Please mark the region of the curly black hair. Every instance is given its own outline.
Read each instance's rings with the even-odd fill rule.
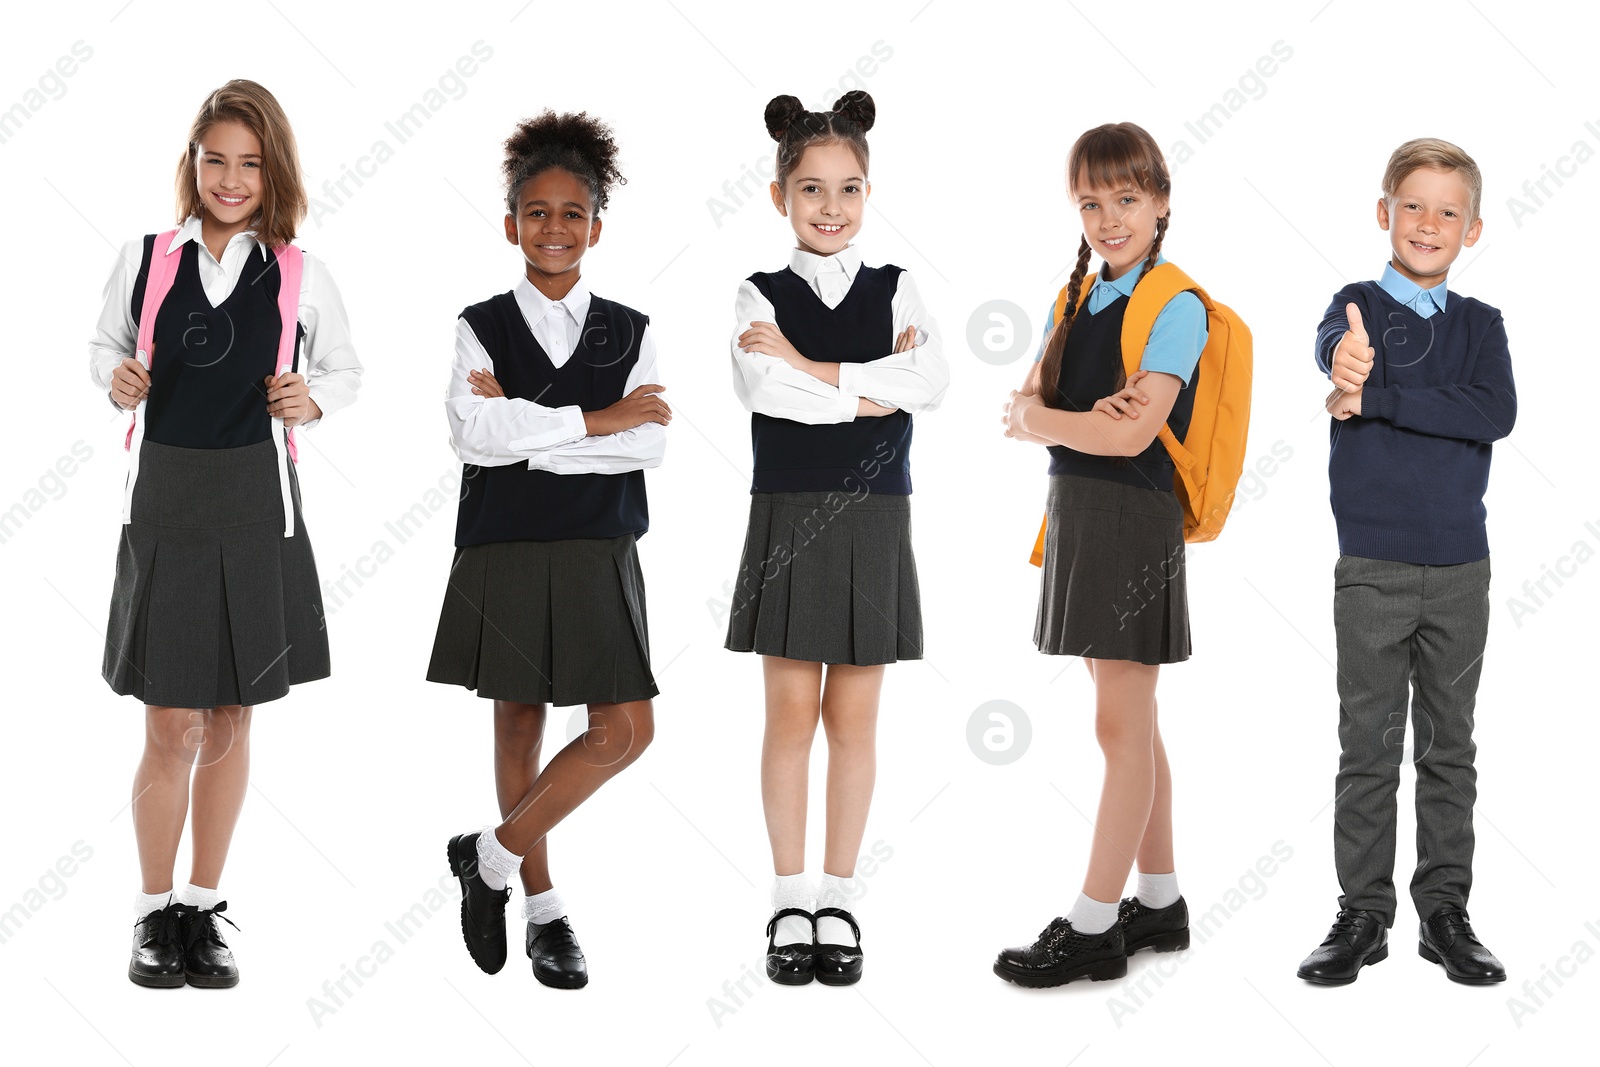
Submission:
[[[871,96],[863,90],[850,90],[837,100],[830,111],[814,112],[807,110],[799,99],[791,95],[778,95],[766,105],[764,119],[770,136],[778,143],[775,176],[781,187],[786,181],[806,149],[815,144],[843,142],[851,147],[865,175],[868,164],[868,148],[865,135],[875,123],[875,104]]]
[[[548,109],[537,117],[522,121],[504,144],[506,156],[502,166],[506,181],[507,210],[514,215],[522,186],[529,179],[553,167],[565,169],[589,185],[593,210],[598,213],[607,207],[611,190],[617,185],[626,183],[617,166],[617,147],[610,127],[584,112],[559,114]]]

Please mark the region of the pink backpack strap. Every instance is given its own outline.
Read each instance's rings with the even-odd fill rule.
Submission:
[[[277,255],[280,277],[278,304],[282,325],[275,374],[281,374],[292,369],[295,346],[298,330],[298,311],[303,272],[303,251],[295,245],[286,243],[278,248]],[[292,427],[288,432],[288,448],[290,457],[297,463],[297,451]]]
[[[178,232],[174,229],[156,235],[148,268],[137,336],[135,358],[148,371],[151,366],[154,328],[161,304],[172,287],[182,254],[182,247],[168,251]],[[130,450],[137,419],[137,407],[132,415],[125,441],[125,450]]]

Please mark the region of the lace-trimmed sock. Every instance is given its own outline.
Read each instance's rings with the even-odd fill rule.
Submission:
[[[175,902],[200,910],[207,910],[215,907],[220,898],[219,891],[215,888],[202,887],[190,883],[178,890],[174,897]]]
[[[524,920],[541,926],[567,914],[564,902],[557,890],[553,888],[524,899],[522,914]]]
[[[142,919],[154,911],[162,910],[170,903],[173,896],[172,890],[159,893],[149,894],[141,892],[137,893],[135,903],[136,919]]]
[[[808,876],[804,872],[794,875],[776,875],[771,893],[773,911],[791,907],[800,908],[810,912],[816,908],[816,890]],[[811,943],[813,935],[810,923],[797,916],[787,916],[779,920],[773,936],[773,944],[780,945]]]
[[[521,867],[522,858],[505,849],[498,841],[491,827],[485,826],[477,838],[478,875],[488,888],[497,891],[505,890],[510,877]]]
[[[844,878],[824,873],[818,892],[817,908],[834,907],[854,913],[853,902],[860,894],[854,877]],[[822,916],[817,923],[817,943],[857,947],[858,942],[848,923],[836,916]]]

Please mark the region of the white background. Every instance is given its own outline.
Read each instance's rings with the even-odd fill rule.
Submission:
[[[1593,840],[1593,659],[1600,532],[1585,393],[1592,380],[1590,213],[1600,162],[1586,162],[1519,222],[1506,201],[1581,141],[1600,149],[1593,15],[1497,0],[1114,6],[904,3],[832,6],[675,4],[209,5],[111,2],[12,11],[0,49],[0,109],[24,101],[31,115],[0,144],[0,181],[9,232],[3,291],[11,355],[0,506],[29,512],[0,548],[8,611],[2,908],[24,908],[0,954],[11,1041],[72,1062],[331,1063],[365,1055],[623,1064],[1117,1062],[1163,1053],[1175,1062],[1504,1064],[1589,1059],[1600,933]],[[85,347],[120,242],[171,225],[172,176],[192,114],[209,90],[236,75],[263,81],[287,109],[322,216],[299,235],[341,284],[367,373],[358,403],[300,437],[305,513],[323,577],[334,581],[385,540],[393,551],[330,615],[334,675],[257,711],[251,788],[223,883],[244,980],[233,992],[137,989],[123,974],[138,872],[126,801],[142,738],[140,708],[98,678],[125,467],[122,419],[87,382]],[[615,126],[626,177],[583,271],[593,289],[652,315],[675,417],[665,466],[648,475],[653,527],[641,544],[660,697],[655,746],[552,834],[553,867],[594,974],[577,994],[536,986],[518,949],[499,976],[480,974],[461,947],[444,842],[493,819],[489,709],[471,693],[423,681],[452,548],[453,501],[402,545],[385,528],[455,468],[440,405],[457,311],[515,283],[520,260],[501,235],[500,145],[515,121],[547,106],[595,113]],[[760,971],[771,867],[758,795],[760,663],[723,651],[722,586],[734,576],[748,502],[748,420],[730,391],[727,341],[738,280],[783,265],[793,237],[764,194],[717,219],[708,202],[772,156],[760,114],[778,92],[820,105],[859,83],[878,100],[864,256],[910,269],[943,329],[954,382],[943,409],[916,419],[915,538],[926,613],[927,660],[889,668],[881,718],[879,782],[865,843],[882,853],[860,902],[867,977],[850,990],[748,981],[736,1004],[723,984]],[[1101,776],[1087,672],[1031,648],[1038,573],[1026,563],[1046,488],[1043,453],[1000,436],[999,406],[1026,363],[986,364],[966,344],[968,321],[993,299],[1026,308],[1027,350],[1077,248],[1061,167],[1078,132],[1117,119],[1139,121],[1175,159],[1174,220],[1164,251],[1254,328],[1256,372],[1250,455],[1290,457],[1247,485],[1221,541],[1191,551],[1194,658],[1162,672],[1162,723],[1176,778],[1178,877],[1195,915],[1223,905],[1214,933],[1180,956],[1136,956],[1126,980],[1026,992],[989,973],[996,949],[1031,940],[1079,891]],[[1409,768],[1402,785],[1393,955],[1345,989],[1310,987],[1294,974],[1335,913],[1330,800],[1337,758],[1325,417],[1310,348],[1321,312],[1342,283],[1379,274],[1389,250],[1373,213],[1388,152],[1417,135],[1445,136],[1473,153],[1486,177],[1483,239],[1457,262],[1450,287],[1503,309],[1523,400],[1515,434],[1497,446],[1489,502],[1495,606],[1479,697],[1475,925],[1512,976],[1497,988],[1458,987],[1415,954]],[[968,718],[991,699],[1023,708],[1032,740],[1016,762],[995,767],[968,748]],[[383,126],[417,103],[481,40],[493,52],[403,145]],[[1204,144],[1186,130],[1281,41],[1292,52]],[[322,188],[381,139],[395,154],[336,204]],[[1520,589],[1583,543],[1584,561],[1535,605]],[[311,1002],[349,966],[370,975],[318,1019]],[[71,76],[26,96],[78,40],[93,51]],[[402,945],[384,926],[418,904],[439,909]],[[822,748],[813,766],[812,873],[820,867]],[[48,474],[81,440],[92,456],[60,480]],[[1266,877],[1251,873],[1277,843],[1291,854]],[[570,709],[556,710],[547,752],[568,736]]]

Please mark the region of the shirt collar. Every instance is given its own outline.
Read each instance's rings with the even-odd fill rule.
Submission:
[[[538,290],[524,274],[514,290],[514,296],[528,324],[531,329],[547,315],[558,301],[553,301]],[[575,324],[585,322],[590,301],[590,293],[586,285],[580,278],[559,302]]]
[[[809,284],[814,285],[817,275],[832,272],[843,272],[846,282],[852,283],[862,261],[860,252],[852,243],[831,256],[822,256],[797,247],[791,252],[790,269]]]
[[[1096,278],[1096,282],[1091,292],[1104,288],[1122,296],[1130,296],[1144,269],[1144,261],[1141,261],[1135,268],[1128,271],[1118,278],[1113,280],[1105,277],[1105,266],[1103,265]],[[1166,262],[1164,255],[1157,254],[1156,266]]]
[[[191,214],[178,229],[165,254],[170,254],[180,248],[182,244],[191,240],[204,247],[201,216]],[[269,251],[266,245],[258,239],[254,229],[246,229],[229,240],[229,246],[242,238],[254,238],[263,259],[267,258]]]
[[[1446,278],[1431,288],[1423,288],[1398,272],[1391,262],[1385,265],[1384,271],[1379,283],[1380,287],[1398,302],[1416,308],[1418,299],[1424,294],[1440,312],[1444,311],[1448,295]]]

